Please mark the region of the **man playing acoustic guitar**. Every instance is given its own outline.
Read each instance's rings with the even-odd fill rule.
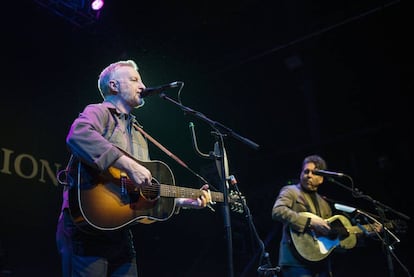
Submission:
[[[356,241],[355,233],[364,233],[351,228],[356,226],[348,226],[345,217],[332,217],[332,210],[328,202],[317,193],[318,187],[323,183],[324,177],[312,173],[315,170],[325,170],[327,166],[324,159],[317,155],[312,155],[305,158],[302,163],[302,167],[299,184],[288,185],[281,188],[272,209],[272,219],[283,223],[283,231],[281,241],[279,247],[279,264],[283,277],[332,277],[331,263],[329,255],[336,246],[346,248],[351,248],[355,245]],[[339,223],[343,228],[342,232],[336,234],[335,240],[332,237],[334,223]],[[369,226],[369,231],[376,232],[381,232],[382,226],[376,223]]]
[[[100,103],[87,105],[72,124],[66,139],[67,145],[72,155],[67,167],[62,209],[58,222],[56,236],[58,249],[62,259],[62,276],[104,277],[109,276],[136,277],[138,273],[133,239],[129,224],[141,220],[148,224],[155,219],[167,219],[177,207],[204,208],[211,200],[207,184],[199,190],[194,188],[188,198],[184,197],[161,199],[160,195],[183,195],[171,187],[160,183],[165,181],[172,184],[173,180],[168,168],[163,162],[153,163],[149,158],[147,142],[135,117],[131,111],[144,105],[141,93],[146,89],[134,61],[128,60],[112,63],[102,71],[98,80],[98,87],[104,101]],[[171,210],[164,212],[159,205],[165,202]]]

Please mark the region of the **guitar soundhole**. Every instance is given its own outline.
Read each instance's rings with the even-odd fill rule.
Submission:
[[[340,220],[334,220],[334,221],[330,223],[331,229],[331,231],[329,235],[329,238],[334,239],[338,237],[341,240],[349,236],[349,234],[347,230],[344,226]]]
[[[159,189],[160,191],[160,186],[157,180],[153,178],[152,183],[152,185],[141,189],[140,191],[140,195],[146,200],[148,201],[152,201],[152,202],[157,200],[160,198],[160,194]]]

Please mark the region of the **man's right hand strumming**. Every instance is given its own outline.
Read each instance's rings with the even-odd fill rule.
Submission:
[[[127,174],[129,178],[136,186],[140,188],[152,185],[152,175],[150,171],[145,167],[136,162],[136,161],[125,155],[124,155],[119,158],[119,159],[115,161],[114,166],[121,170],[125,171]]]

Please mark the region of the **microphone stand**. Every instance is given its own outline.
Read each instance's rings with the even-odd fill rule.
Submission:
[[[379,212],[380,222],[383,226],[384,230],[384,238],[380,238],[385,248],[388,267],[390,277],[395,277],[394,267],[392,259],[392,256],[396,257],[393,251],[394,247],[392,242],[391,244],[390,236],[394,238],[396,242],[399,242],[399,239],[385,227],[385,219],[386,221],[385,211],[390,211],[405,219],[409,221],[410,217],[376,200],[369,196],[364,194],[356,188],[348,186],[342,183],[331,177],[327,177],[327,180],[340,186],[350,191],[355,198],[363,198],[369,201],[374,204],[376,210]],[[359,212],[363,215],[369,217],[367,218],[373,219],[372,217],[361,211],[357,210]],[[353,182],[351,177],[347,175],[343,176],[348,178]],[[404,265],[401,266],[405,269]]]
[[[214,150],[208,155],[200,153],[202,157],[207,157],[215,160],[223,190],[223,195],[224,199],[223,204],[224,225],[226,234],[226,239],[228,259],[228,277],[234,277],[232,245],[232,237],[228,193],[228,185],[227,181],[229,177],[228,174],[227,159],[224,144],[224,137],[229,135],[255,149],[259,149],[259,145],[248,139],[243,137],[224,125],[207,117],[203,114],[183,105],[175,100],[169,97],[164,93],[160,93],[160,97],[165,100],[167,100],[181,108],[186,114],[190,114],[202,120],[211,126],[215,130],[214,135],[215,133],[216,142],[214,146]]]

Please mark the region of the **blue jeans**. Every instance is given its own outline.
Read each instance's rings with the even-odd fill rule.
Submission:
[[[56,235],[56,240],[58,251],[61,256],[62,268],[62,277],[138,277],[135,253],[133,242],[132,233],[128,230],[121,230],[106,232],[101,231],[91,232],[83,232],[73,223],[68,210],[64,210],[58,220]]]
[[[137,277],[137,267],[136,263],[135,258],[129,261],[125,261],[121,264],[109,263],[108,259],[103,258],[99,257],[91,257],[72,255],[72,277],[100,277],[104,276],[119,277]]]

